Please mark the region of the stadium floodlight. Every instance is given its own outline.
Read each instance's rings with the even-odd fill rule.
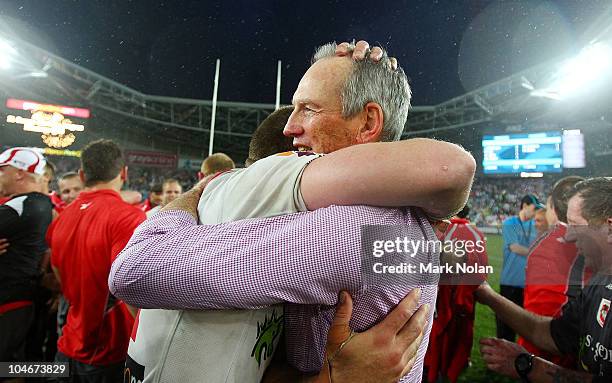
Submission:
[[[7,41],[0,39],[0,68],[5,70],[10,68],[12,59],[17,52]]]
[[[612,70],[612,49],[608,44],[601,42],[596,42],[582,49],[578,55],[564,63],[556,75],[556,79],[552,85],[544,90],[537,90],[531,93],[533,96],[546,97],[559,100],[566,99],[578,91],[590,85],[608,71]]]

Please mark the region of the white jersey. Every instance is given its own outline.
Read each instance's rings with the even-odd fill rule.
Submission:
[[[242,382],[259,382],[276,349],[283,325],[283,305],[276,305],[257,310],[180,311],[166,310],[140,310],[134,333],[129,343],[126,377],[135,382]],[[309,162],[317,157],[288,152],[269,157],[257,162],[247,169],[237,169],[219,176],[208,184],[199,202],[198,211],[201,223],[208,224],[222,223],[246,218],[265,217],[307,210],[299,190],[299,184],[303,170]]]

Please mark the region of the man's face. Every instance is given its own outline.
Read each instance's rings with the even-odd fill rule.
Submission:
[[[570,242],[575,242],[577,248],[579,253],[585,256],[586,265],[590,267],[595,271],[601,270],[603,263],[607,264],[612,263],[610,259],[604,259],[604,257],[610,257],[610,244],[607,243],[608,231],[608,225],[604,224],[600,225],[589,225],[588,221],[582,216],[582,197],[579,195],[574,195],[568,202],[568,209],[567,213],[568,223],[568,229],[566,239]]]
[[[163,191],[161,192],[151,192],[149,195],[149,199],[151,203],[152,206],[154,207],[161,204],[163,200]]]
[[[18,169],[17,169],[12,166],[0,166],[0,187],[6,195],[10,195],[15,194],[15,184],[16,182]]]
[[[527,220],[534,218],[536,209],[534,204],[527,205],[529,204],[525,204],[524,206],[523,204],[523,209],[524,215]]]
[[[536,212],[534,218],[536,230],[537,230],[538,234],[545,232],[548,228],[548,223],[546,219],[546,214],[547,214],[545,210],[541,209]]]
[[[293,137],[293,146],[299,149],[310,150],[319,153],[329,153],[359,143],[358,133],[364,122],[363,117],[359,115],[349,119],[342,118],[341,89],[352,67],[352,61],[344,57],[334,57],[320,60],[310,67],[301,80],[293,97],[294,110],[289,119],[283,132],[285,136]]]
[[[163,204],[164,206],[171,202],[178,197],[179,197],[182,192],[182,188],[180,184],[178,183],[173,182],[171,183],[164,184],[163,189]]]
[[[71,177],[64,179],[60,179],[58,183],[60,194],[61,199],[67,204],[69,204],[76,199],[83,188],[83,185],[79,177]]]

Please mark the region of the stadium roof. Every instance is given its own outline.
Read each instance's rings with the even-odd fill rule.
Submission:
[[[0,71],[1,94],[7,97],[22,98],[51,103],[92,108],[92,119],[86,123],[90,137],[108,137],[118,139],[126,145],[139,146],[144,149],[166,151],[194,157],[203,157],[208,151],[212,105],[210,100],[175,98],[144,94],[91,71],[24,41],[6,37],[14,49],[13,68],[9,71]],[[552,80],[552,76],[563,63],[559,60],[534,67],[434,106],[414,106],[409,114],[403,137],[426,135],[470,127],[477,127],[493,123],[509,125],[522,124],[529,121],[554,121],[577,118],[570,113],[559,114],[554,105],[555,101],[545,97],[533,97],[533,90],[544,86]],[[249,138],[256,127],[275,107],[271,104],[243,103],[221,101],[217,103],[214,151],[224,151],[239,162],[246,157]]]

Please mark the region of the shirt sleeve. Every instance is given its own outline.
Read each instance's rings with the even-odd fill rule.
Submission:
[[[514,225],[509,221],[505,221],[502,227],[502,233],[504,242],[504,246],[508,247],[513,244],[520,244],[518,233],[516,229],[516,225]]]
[[[109,288],[113,295],[136,307],[172,309],[254,309],[284,302],[303,304],[334,305],[340,290],[357,291],[362,286],[360,268],[360,229],[364,216],[348,215],[337,220],[338,224],[320,224],[336,217],[324,208],[312,213],[299,213],[263,219],[251,219],[216,225],[198,225],[193,217],[183,211],[169,211],[156,214],[140,226],[113,264],[109,278]],[[300,238],[300,241],[287,241],[287,238]]]
[[[20,221],[18,212],[12,208],[6,205],[0,205],[0,238],[6,238],[12,235],[21,228],[19,228]]]
[[[581,321],[582,313],[583,293],[581,292],[576,298],[572,298],[562,307],[562,314],[558,317],[551,320],[550,327],[551,335],[558,349],[564,354],[569,354],[578,355],[580,340],[580,333],[579,328]]]

